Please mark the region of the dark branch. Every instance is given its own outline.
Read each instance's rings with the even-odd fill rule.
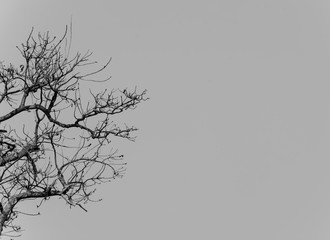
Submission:
[[[143,101],[147,100],[145,91],[113,90],[94,93],[90,90],[90,102],[87,95],[82,96],[88,103],[84,106],[81,99],[80,88],[82,81],[91,81],[95,83],[103,83],[111,78],[99,80],[95,76],[106,69],[110,63],[111,59],[103,66],[94,71],[84,73],[80,70],[87,66],[97,64],[89,59],[93,53],[87,52],[83,54],[78,53],[70,59],[69,54],[71,47],[71,37],[67,37],[68,28],[58,41],[47,33],[33,36],[33,28],[26,41],[18,49],[25,62],[18,67],[0,64],[0,105],[8,105],[12,110],[0,113],[0,123],[3,124],[0,130],[0,193],[2,197],[0,204],[3,208],[0,212],[0,234],[4,227],[11,227],[15,230],[20,229],[11,224],[19,212],[16,209],[18,203],[28,199],[42,199],[42,202],[54,196],[60,196],[69,206],[77,206],[86,210],[81,204],[94,201],[91,197],[95,191],[95,187],[100,183],[107,182],[122,175],[125,169],[124,157],[108,146],[112,138],[118,137],[134,141],[132,134],[137,128],[116,123],[114,116],[129,110],[133,110]],[[35,122],[25,121],[29,115]],[[15,126],[11,127],[14,122]]]

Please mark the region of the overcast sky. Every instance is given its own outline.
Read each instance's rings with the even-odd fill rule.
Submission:
[[[150,99],[137,108],[124,122],[133,123],[140,129],[136,143],[122,142],[117,146],[125,156],[129,164],[125,177],[100,187],[96,195],[103,198],[103,202],[87,205],[88,213],[67,207],[63,201],[50,201],[41,207],[41,217],[20,217],[17,222],[25,229],[22,240],[80,239],[114,239],[119,240],[142,239],[148,240],[161,239],[290,240],[330,240],[330,2],[326,0],[249,0],[212,0],[196,1],[192,0],[90,1],[0,0],[0,60],[20,63],[19,54],[15,47],[25,40],[32,27],[38,32],[49,31],[54,35],[60,36],[73,17],[73,51],[93,50],[95,58],[102,63],[112,56],[109,73],[113,76],[107,87],[137,87],[142,90],[147,88]]]

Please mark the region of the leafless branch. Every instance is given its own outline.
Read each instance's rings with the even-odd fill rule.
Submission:
[[[111,78],[97,80],[96,75],[104,70],[109,66],[111,59],[103,66],[94,71],[83,73],[87,66],[97,64],[90,60],[91,52],[83,54],[78,53],[70,58],[72,36],[67,37],[67,27],[64,34],[58,41],[55,37],[50,37],[49,33],[33,35],[33,28],[27,39],[18,49],[25,62],[18,67],[0,64],[0,105],[9,107],[7,112],[1,112],[0,123],[3,128],[0,132],[0,193],[2,197],[0,204],[0,234],[5,226],[15,231],[21,229],[12,223],[19,213],[17,209],[18,203],[30,199],[41,199],[40,204],[51,197],[58,196],[71,206],[77,206],[87,211],[82,205],[90,201],[95,201],[91,197],[97,185],[111,180],[122,175],[125,169],[125,163],[122,156],[108,147],[112,138],[116,137],[133,140],[132,132],[138,129],[133,126],[121,125],[114,120],[113,116],[128,110],[136,108],[139,103],[146,100],[146,90],[140,92],[135,88],[132,92],[127,89],[121,90],[106,90],[94,93],[90,90],[91,99],[85,106],[82,102],[79,83],[83,81],[104,82]],[[21,122],[20,126],[11,127],[12,119]],[[25,121],[27,115],[34,121],[30,122]]]

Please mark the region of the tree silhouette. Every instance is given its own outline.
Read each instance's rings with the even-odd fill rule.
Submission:
[[[64,35],[58,40],[47,33],[34,35],[32,30],[27,39],[18,49],[24,61],[20,66],[0,64],[0,192],[1,196],[0,209],[0,235],[6,227],[11,231],[19,231],[21,227],[16,225],[12,222],[19,214],[18,208],[20,203],[26,200],[36,199],[39,205],[51,197],[58,196],[71,206],[78,206],[87,210],[81,205],[94,200],[90,197],[94,192],[97,184],[109,181],[123,174],[125,167],[122,156],[110,147],[110,142],[114,137],[135,140],[131,133],[138,129],[133,126],[129,126],[115,122],[115,116],[129,109],[134,109],[140,103],[146,100],[146,90],[139,92],[135,90],[103,90],[94,94],[90,89],[90,99],[86,93],[81,93],[83,83],[107,83],[109,79],[95,80],[97,74],[103,71],[109,64],[111,59],[102,67],[86,73],[80,73],[93,66],[97,63],[90,61],[91,51],[84,54],[77,53],[74,57],[70,57],[71,39],[72,34],[68,34],[68,28],[66,28]]]

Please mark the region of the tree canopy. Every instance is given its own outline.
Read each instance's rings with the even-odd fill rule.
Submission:
[[[135,140],[131,133],[138,129],[116,121],[114,116],[131,109],[135,109],[138,104],[146,100],[146,90],[141,91],[125,89],[105,89],[99,92],[88,91],[82,88],[82,83],[103,84],[108,87],[110,78],[98,79],[97,74],[104,71],[109,66],[111,59],[102,66],[93,71],[86,71],[92,66],[97,66],[97,62],[89,60],[93,53],[88,51],[84,54],[78,53],[71,57],[71,33],[67,27],[64,35],[59,39],[50,36],[49,32],[34,34],[33,29],[24,43],[17,47],[23,60],[19,66],[0,64],[0,193],[1,197],[0,208],[0,234],[5,227],[17,232],[21,229],[12,222],[18,215],[19,202],[29,199],[39,199],[38,205],[50,198],[56,196],[61,198],[71,206],[78,206],[85,210],[84,204],[93,200],[90,196],[94,193],[97,184],[109,181],[123,174],[125,167],[124,157],[111,147],[111,139],[116,138]],[[90,97],[85,96],[89,92]]]

